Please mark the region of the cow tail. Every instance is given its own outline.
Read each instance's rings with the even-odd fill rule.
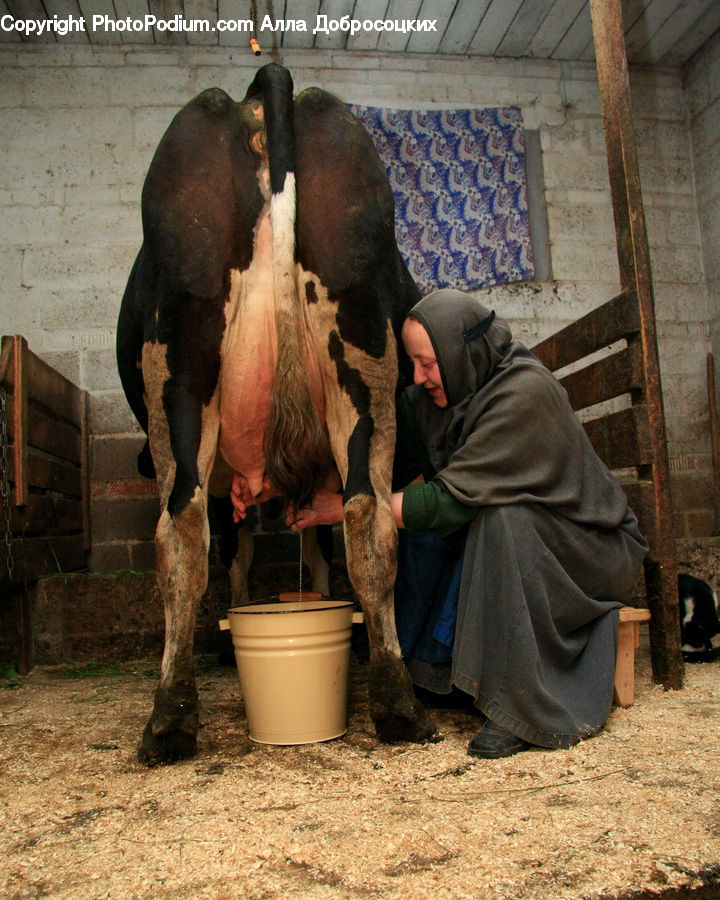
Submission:
[[[274,299],[278,352],[273,384],[271,410],[264,438],[266,469],[272,484],[299,508],[308,505],[326,477],[330,458],[328,441],[313,401],[310,382],[302,350],[306,340],[305,323],[295,272],[295,228],[296,206],[295,179],[295,143],[293,119],[293,82],[287,70],[273,63],[259,70],[248,95],[261,96],[263,101],[271,188],[270,218],[273,238],[273,265]]]

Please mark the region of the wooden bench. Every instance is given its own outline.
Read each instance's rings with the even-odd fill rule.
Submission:
[[[654,679],[670,687],[682,682],[682,665],[674,541],[667,541],[667,521],[660,522],[659,510],[670,509],[669,488],[654,466],[653,446],[657,444],[658,433],[652,434],[652,429],[661,429],[660,438],[665,441],[664,419],[652,421],[647,402],[647,376],[641,330],[641,317],[637,294],[632,290],[623,293],[544,340],[531,349],[557,377],[567,392],[572,407],[579,415],[593,447],[611,471],[618,476],[650,547],[644,566],[645,586],[648,609],[623,608],[620,613],[619,647],[615,681],[615,700],[623,707],[632,705],[634,697],[634,658],[640,622],[649,620],[651,653]]]
[[[632,706],[634,702],[635,670],[634,662],[635,658],[635,651],[639,645],[639,628],[640,622],[648,622],[651,617],[650,611],[642,608],[621,607],[619,617],[619,623],[617,656],[614,685],[614,703],[624,708]]]

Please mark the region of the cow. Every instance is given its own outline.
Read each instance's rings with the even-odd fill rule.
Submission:
[[[147,436],[160,492],[160,514],[155,536],[157,578],[165,609],[165,645],[153,709],[137,750],[140,761],[152,765],[189,757],[197,753],[198,700],[193,668],[193,629],[197,606],[208,580],[208,485],[240,478],[246,492],[260,503],[272,491],[299,509],[334,478],[342,491],[347,572],[364,609],[370,647],[368,675],[369,709],[380,741],[426,741],[436,736],[433,721],[416,698],[398,646],[393,611],[397,534],[389,506],[397,391],[411,374],[399,338],[402,319],[419,295],[395,244],[393,198],[384,169],[366,131],[338,98],[315,87],[294,96],[290,72],[273,62],[258,71],[241,103],[218,88],[203,91],[176,114],[155,152],[142,189],[143,240],[122,299],[117,336],[117,364],[128,403]]]

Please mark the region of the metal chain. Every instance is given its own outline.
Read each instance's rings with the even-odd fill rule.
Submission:
[[[4,388],[0,385],[0,497],[4,522],[4,535],[6,550],[7,569],[10,582],[14,579],[14,560],[12,544],[10,488],[9,483],[9,462],[8,453],[9,439],[7,417],[6,392]]]

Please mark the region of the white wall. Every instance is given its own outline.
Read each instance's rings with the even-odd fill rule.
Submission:
[[[114,325],[124,285],[141,239],[139,200],[142,181],[156,144],[175,111],[203,88],[218,85],[240,100],[258,64],[249,52],[169,46],[145,49],[18,45],[0,48],[0,145],[3,155],[0,208],[0,333],[22,332],[33,348],[74,381],[92,392],[92,426],[95,438],[96,499],[103,499],[103,482],[134,478],[128,439],[137,429],[121,393],[114,360]],[[495,304],[514,324],[517,336],[531,343],[615,295],[619,288],[600,105],[593,65],[526,60],[477,59],[296,50],[283,56],[299,90],[314,83],[331,90],[348,102],[409,108],[520,105],[527,128],[540,132],[554,282],[499,290]],[[703,116],[707,86],[717,68],[717,51],[689,82],[695,150],[708,164],[694,173],[688,100],[679,71],[633,72],[632,85],[655,282],[662,374],[665,393],[671,466],[679,481],[690,474],[707,488],[710,456],[705,370],[710,318],[705,281],[706,266],[717,290],[717,186],[709,171],[717,171],[717,74],[712,115]],[[708,533],[708,517],[683,518],[680,531]],[[695,177],[702,197],[699,217]]]

